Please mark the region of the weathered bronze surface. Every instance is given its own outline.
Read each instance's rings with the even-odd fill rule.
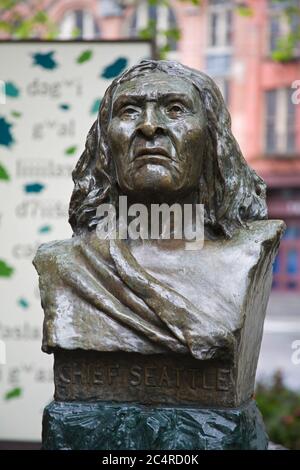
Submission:
[[[229,240],[208,241],[199,252],[187,252],[182,249],[167,250],[151,243],[132,246],[129,254],[125,241],[113,241],[117,248],[111,257],[105,248],[108,244],[99,241],[93,232],[65,242],[58,242],[42,247],[42,253],[37,255],[41,274],[40,281],[45,309],[44,348],[48,353],[59,348],[69,350],[81,349],[103,352],[122,351],[149,354],[177,353],[179,362],[182,355],[188,354],[198,360],[221,360],[231,365],[236,375],[235,402],[240,403],[252,396],[265,312],[272,278],[271,268],[282,227],[279,221],[252,222],[247,229],[241,229]],[[119,266],[127,267],[123,270],[117,270]]]
[[[107,352],[103,353],[87,351],[62,351],[55,351],[55,364],[54,368],[55,384],[55,399],[61,401],[102,401],[131,402],[151,405],[156,404],[189,405],[194,404],[206,406],[236,406],[234,372],[228,364],[217,361],[199,361],[188,355],[183,355],[178,361],[178,354],[163,354],[147,355],[132,353]]]
[[[98,117],[88,134],[85,149],[73,173],[74,186],[69,213],[74,235],[72,239],[45,244],[39,248],[34,263],[39,274],[42,304],[45,313],[43,351],[55,354],[56,400],[109,400],[146,403],[186,404],[190,403],[230,407],[246,403],[252,396],[266,308],[272,281],[272,265],[284,227],[283,221],[267,221],[266,190],[264,182],[247,164],[231,131],[230,117],[216,83],[203,73],[170,61],[143,61],[114,80],[107,90],[100,107]],[[155,203],[204,205],[205,225],[205,241],[202,250],[186,251],[186,240],[99,239],[95,227],[102,223],[96,211],[100,204],[111,203],[118,210],[119,195],[128,196],[128,205],[142,203],[149,207]],[[177,375],[176,368],[184,372]]]

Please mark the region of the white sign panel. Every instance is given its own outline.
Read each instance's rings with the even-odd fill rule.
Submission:
[[[84,147],[86,135],[96,116],[100,101],[109,83],[126,68],[142,59],[151,57],[151,48],[149,42],[92,42],[0,42],[0,286],[0,440],[40,440],[42,412],[45,405],[52,399],[53,391],[52,356],[41,353],[41,343],[43,314],[40,304],[37,275],[32,265],[32,259],[40,243],[72,236],[67,220],[67,208],[72,189],[71,172]]]

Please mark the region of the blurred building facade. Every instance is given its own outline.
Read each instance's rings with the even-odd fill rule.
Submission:
[[[112,39],[138,37],[138,32],[147,26],[148,20],[155,20],[158,31],[178,27],[181,32],[181,38],[177,43],[158,33],[158,46],[163,47],[167,42],[170,48],[169,58],[177,60],[187,65],[204,71],[214,78],[220,87],[231,113],[233,131],[247,160],[265,180],[268,186],[269,217],[285,219],[288,227],[274,269],[274,288],[300,290],[300,47],[294,59],[286,63],[275,62],[271,57],[279,37],[287,33],[290,27],[282,14],[282,5],[268,0],[249,0],[245,3],[232,0],[202,0],[198,7],[189,2],[170,0],[169,5],[151,5],[145,0],[43,0],[44,8],[52,19],[59,25],[60,39],[71,39],[73,30],[77,29],[77,37],[84,39]],[[249,16],[241,15],[235,8],[242,3],[248,5],[253,13]],[[299,17],[295,16],[295,27],[299,27]]]

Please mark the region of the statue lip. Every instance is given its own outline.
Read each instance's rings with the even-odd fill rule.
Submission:
[[[138,150],[135,155],[135,159],[138,158],[150,156],[165,157],[166,157],[169,159],[171,159],[171,157],[168,152],[164,148],[160,147],[145,147]]]

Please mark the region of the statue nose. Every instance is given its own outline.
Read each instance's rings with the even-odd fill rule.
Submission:
[[[158,130],[161,131],[163,130],[163,125],[155,109],[151,108],[147,108],[149,109],[146,109],[138,128],[144,135],[145,137],[149,138],[153,137]]]

